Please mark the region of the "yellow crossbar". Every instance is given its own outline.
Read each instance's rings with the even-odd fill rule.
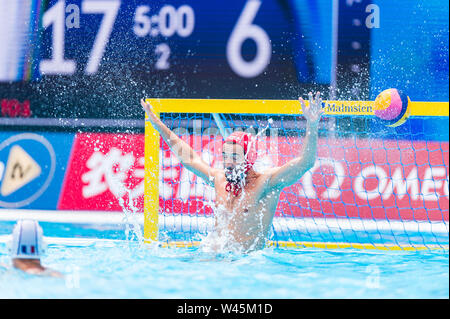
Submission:
[[[156,112],[185,113],[221,113],[252,114],[302,114],[300,104],[297,100],[253,100],[231,99],[147,99]],[[324,101],[325,105],[325,114],[332,115],[342,115],[373,116],[373,101]],[[424,102],[416,101],[411,103],[411,116],[449,116],[449,102]]]

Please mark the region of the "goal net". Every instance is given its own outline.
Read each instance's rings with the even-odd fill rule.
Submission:
[[[396,128],[387,127],[374,118],[371,101],[325,101],[325,114],[320,124],[316,164],[295,184],[282,190],[266,245],[284,247],[301,247],[389,249],[419,249],[448,248],[449,194],[448,103],[412,102],[411,118],[403,125]],[[193,148],[212,167],[223,168],[222,151],[223,136],[237,130],[251,133],[257,137],[258,155],[254,170],[261,172],[271,167],[281,166],[301,154],[306,124],[298,101],[278,100],[213,100],[149,99],[150,104],[166,125]],[[150,123],[146,123],[145,188],[145,217],[144,238],[174,245],[195,245],[214,228],[214,209],[215,190],[183,166]]]

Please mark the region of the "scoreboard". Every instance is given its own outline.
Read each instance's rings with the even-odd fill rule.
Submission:
[[[75,0],[27,1],[21,0],[4,7],[3,14],[8,14],[8,25],[1,34],[8,46],[0,57],[1,98],[9,100],[14,99],[27,105],[27,113],[34,117],[55,118],[143,118],[138,102],[141,97],[188,98],[295,98],[313,88],[327,90],[336,78],[332,68],[336,49],[337,1],[294,1],[284,0],[215,1]],[[364,0],[354,5],[365,16]]]
[[[382,66],[377,69],[378,74],[371,74],[372,56],[380,52],[371,42],[374,32],[380,44],[386,46],[387,39],[378,36],[392,27],[391,22],[383,20],[383,8],[391,10],[392,2],[364,0],[251,0],[229,1],[207,0],[17,0],[0,2],[0,101],[2,108],[2,117],[27,117],[53,119],[142,119],[143,113],[139,105],[140,98],[206,98],[273,99],[295,99],[311,90],[322,90],[326,98],[368,100],[380,88],[371,86],[373,79],[388,79]],[[376,82],[380,87],[397,85],[394,76],[390,81]],[[399,76],[404,83],[414,83],[407,78]],[[442,5],[435,0],[428,2],[438,7]],[[435,16],[432,10],[425,8],[429,14]],[[435,65],[442,65],[442,61],[435,61]]]

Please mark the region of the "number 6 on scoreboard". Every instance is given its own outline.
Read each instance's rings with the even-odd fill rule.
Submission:
[[[242,77],[250,78],[255,77],[262,73],[270,62],[272,50],[270,40],[266,32],[260,27],[252,23],[256,15],[261,4],[261,0],[248,0],[239,18],[237,23],[232,32],[227,45],[227,59],[233,71]],[[251,39],[255,41],[257,48],[255,58],[251,61],[247,61],[242,57],[241,50],[243,44],[246,39]]]

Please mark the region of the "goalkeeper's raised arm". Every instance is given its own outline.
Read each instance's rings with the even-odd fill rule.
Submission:
[[[150,104],[142,99],[141,100],[141,105],[145,111],[148,117],[146,121],[149,121],[155,129],[159,132],[161,136],[173,152],[184,166],[198,176],[204,179],[209,185],[214,186],[214,178],[216,173],[216,169],[212,168],[205,162],[201,158],[190,146],[168,128],[154,113]]]
[[[290,186],[297,182],[305,173],[307,171],[313,167],[316,161],[318,137],[318,127],[321,117],[324,112],[322,108],[322,100],[320,96],[320,92],[317,92],[314,100],[312,93],[309,93],[309,106],[307,106],[301,96],[299,99],[303,114],[307,121],[304,145],[301,154],[284,165],[272,170],[268,185],[270,189],[282,189]]]

